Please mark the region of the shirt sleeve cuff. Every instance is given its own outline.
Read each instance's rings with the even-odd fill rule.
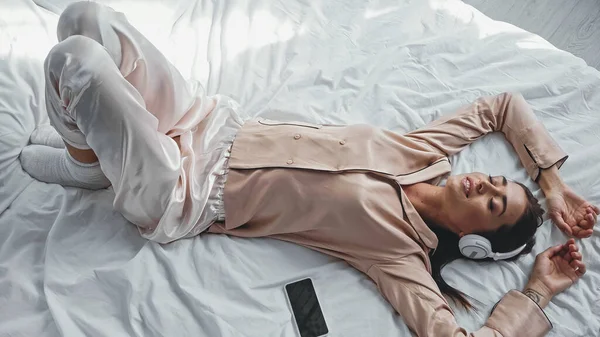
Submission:
[[[526,135],[520,137],[524,140],[523,145],[527,153],[532,160],[526,168],[529,174],[534,181],[538,181],[541,169],[546,169],[551,167],[556,164],[559,169],[566,160],[567,160],[568,156],[549,134],[543,125],[539,124],[539,123],[525,131]],[[535,137],[530,136],[535,134]]]
[[[520,292],[515,290],[511,290],[497,303],[485,325],[488,327],[501,333],[502,337],[512,337],[523,336],[540,337],[545,336],[552,327],[551,323],[543,311],[536,303]]]

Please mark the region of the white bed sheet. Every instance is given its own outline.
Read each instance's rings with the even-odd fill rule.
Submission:
[[[303,277],[313,278],[332,336],[410,336],[408,329],[377,291],[374,283],[344,263],[298,246],[269,239],[245,239],[208,235],[163,246],[141,240],[134,227],[111,209],[112,191],[90,192],[37,182],[21,170],[18,155],[36,125],[47,121],[43,99],[42,61],[54,42],[57,15],[70,1],[6,0],[0,6],[0,336],[295,336],[282,287],[286,282]],[[150,38],[186,76],[200,79],[210,93],[222,93],[236,98],[253,116],[334,123],[368,123],[402,132],[414,129],[482,95],[519,90],[570,156],[561,175],[579,194],[600,205],[600,94],[600,73],[572,55],[557,49],[539,37],[505,23],[495,22],[461,1],[267,0],[210,1],[206,0],[127,0],[102,2],[126,13],[135,26]],[[555,327],[548,336],[600,336],[600,227],[596,227],[593,237],[579,242],[589,270],[579,283],[554,299],[545,311]],[[524,287],[534,259],[533,253],[513,263],[504,262],[479,265],[465,261],[452,264],[443,273],[450,283],[483,302],[476,314],[457,310],[458,321],[471,330],[482,325],[495,302],[509,289]],[[528,179],[516,156],[500,135],[489,136],[452,158],[454,173],[478,170],[523,181],[542,197],[540,189]],[[547,220],[539,231],[535,254],[564,239],[563,235]]]

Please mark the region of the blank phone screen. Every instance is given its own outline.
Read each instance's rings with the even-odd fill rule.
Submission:
[[[329,332],[311,280],[307,278],[287,285],[285,287],[295,318],[301,337],[317,337],[325,335]]]

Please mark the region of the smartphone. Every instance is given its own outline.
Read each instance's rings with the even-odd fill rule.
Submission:
[[[297,330],[301,337],[318,337],[325,336],[329,333],[311,278],[306,278],[285,285],[285,292],[287,296],[288,302],[291,307],[293,316],[295,320]]]

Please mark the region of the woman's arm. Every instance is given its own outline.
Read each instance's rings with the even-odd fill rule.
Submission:
[[[585,273],[585,266],[582,262],[582,257],[572,239],[565,244],[550,248],[538,256],[530,280],[522,292],[511,290],[498,302],[484,326],[478,330],[470,333],[458,325],[452,311],[422,262],[418,258],[411,256],[399,261],[371,266],[367,273],[375,282],[383,295],[401,316],[410,329],[419,337],[491,337],[544,336],[551,328],[551,324],[542,310],[549,302],[552,297],[570,286]]]
[[[597,216],[600,212],[598,207],[588,202],[575,193],[571,188],[566,185],[560,177],[556,165],[544,170],[540,174],[539,184],[547,199],[548,209],[548,213],[553,221],[561,231],[570,236],[574,236],[580,238],[590,237],[593,233],[593,227],[597,220]]]
[[[523,293],[542,308],[548,304],[552,297],[568,288],[582,276],[586,273],[586,266],[582,260],[582,254],[578,252],[578,248],[575,244],[575,239],[569,239],[566,243],[549,248],[537,256],[532,273]]]
[[[560,190],[564,184],[559,174],[559,169],[555,164],[549,168],[541,171],[540,176],[538,183],[545,195],[547,196]]]
[[[381,293],[400,315],[411,331],[418,337],[518,337],[522,336],[535,337],[545,336],[551,328],[551,324],[539,305],[535,303],[522,292],[512,290],[505,295],[495,307],[483,327],[475,331],[469,332],[458,324],[450,307],[423,264],[403,265],[404,261],[398,263],[382,264],[374,266],[368,271],[368,275],[376,282]]]
[[[495,132],[502,132],[517,153],[523,165],[533,180],[538,181],[541,170],[555,166],[559,168],[568,157],[549,134],[545,127],[536,118],[530,106],[520,94],[504,93],[495,96],[478,98],[473,104],[461,108],[454,114],[443,117],[419,129],[404,135],[408,138],[429,146],[431,150],[448,156],[456,153],[483,136]]]

